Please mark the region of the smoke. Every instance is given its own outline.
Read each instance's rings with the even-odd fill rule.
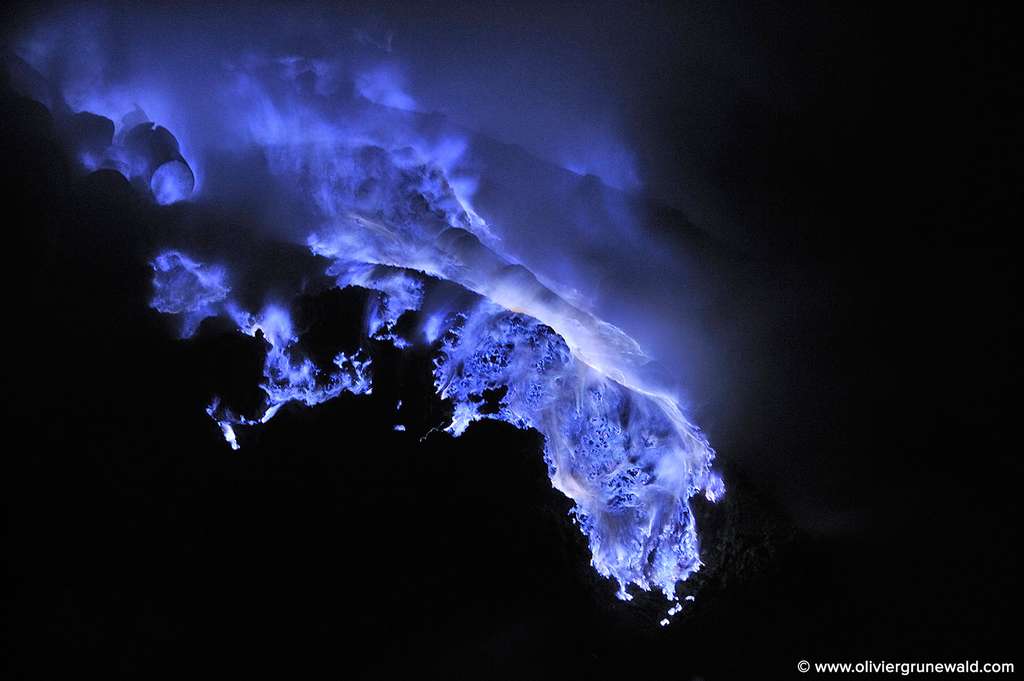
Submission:
[[[66,129],[86,119],[98,134],[70,136],[83,169],[116,169],[159,204],[190,202],[246,211],[261,229],[314,254],[309,277],[326,275],[337,288],[360,287],[371,292],[361,347],[319,361],[305,352],[291,299],[302,291],[262,291],[266,303],[256,308],[227,281],[251,281],[244,258],[222,253],[225,264],[201,261],[184,234],[153,257],[155,310],[181,318],[183,337],[191,336],[205,317],[219,316],[266,345],[262,404],[256,413],[238,413],[218,399],[206,409],[233,448],[241,446],[247,429],[263,427],[290,401],[311,407],[344,393],[364,394],[372,390],[373,355],[382,346],[432,352],[434,389],[452,406],[452,419],[436,426],[457,437],[475,420],[494,419],[542,432],[551,484],[575,502],[573,517],[588,538],[596,570],[620,583],[620,598],[631,598],[628,588],[657,589],[674,600],[676,585],[700,568],[699,541],[689,500],[701,492],[714,501],[724,492],[721,478],[710,468],[715,454],[700,430],[684,415],[672,368],[685,363],[673,313],[660,315],[687,260],[647,223],[637,201],[591,176],[578,177],[424,111],[396,55],[393,37],[378,38],[337,18],[316,22],[304,13],[271,8],[236,24],[206,13],[70,11],[31,27],[18,43],[17,54],[55,88],[48,103]],[[609,126],[598,128],[589,153],[565,158],[565,164],[627,190],[640,186],[630,153],[616,142]],[[653,337],[659,350],[675,349],[657,365],[648,350]]]

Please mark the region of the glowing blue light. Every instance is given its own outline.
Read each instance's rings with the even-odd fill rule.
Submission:
[[[183,320],[182,337],[190,337],[203,319],[217,313],[216,305],[225,299],[231,289],[225,282],[226,274],[223,268],[201,264],[178,251],[170,250],[160,254],[150,263],[155,273],[153,279],[154,295],[150,306],[163,313],[181,315]]]
[[[172,160],[161,165],[155,170],[150,181],[150,187],[156,201],[162,205],[169,205],[189,198],[192,194],[195,184],[195,180],[192,172],[186,164],[180,161]]]
[[[368,394],[372,393],[371,359],[360,351],[351,356],[340,352],[333,358],[334,370],[325,370],[315,365],[309,358],[293,356],[293,346],[297,341],[290,314],[284,307],[269,304],[259,315],[252,315],[238,310],[232,306],[230,316],[235,319],[240,331],[251,336],[260,333],[270,346],[264,362],[263,372],[265,380],[260,386],[266,395],[261,416],[254,419],[239,416],[221,407],[219,399],[215,399],[206,412],[217,422],[232,449],[240,449],[233,425],[255,426],[269,422],[285,403],[297,402],[309,407],[334,399],[344,392],[355,394]]]
[[[432,344],[437,340],[440,335],[444,321],[444,315],[436,313],[429,316],[423,326],[423,331],[424,337],[428,343]]]
[[[201,264],[175,250],[154,259],[154,309],[184,317],[184,335],[190,335],[203,317],[218,313],[232,319],[241,333],[263,337],[268,344],[261,387],[265,396],[257,414],[239,415],[215,399],[206,411],[234,450],[247,429],[267,424],[287,403],[313,407],[345,393],[368,394],[372,391],[372,352],[382,344],[434,354],[433,389],[452,406],[451,422],[437,425],[457,438],[475,421],[489,418],[543,434],[545,459],[552,485],[573,501],[572,520],[587,537],[595,570],[617,582],[619,598],[629,600],[636,589],[661,591],[672,603],[669,618],[682,610],[674,589],[701,567],[698,533],[689,500],[702,492],[709,501],[721,499],[726,487],[711,467],[715,454],[700,430],[685,417],[675,396],[648,383],[641,370],[650,359],[627,332],[574,305],[550,289],[503,248],[491,226],[466,203],[473,183],[451,172],[465,145],[446,139],[429,139],[387,118],[341,124],[326,114],[316,92],[264,81],[265,73],[234,73],[247,142],[265,153],[271,180],[302,196],[313,218],[300,226],[311,252],[329,261],[326,272],[339,288],[358,286],[371,291],[363,332],[372,342],[354,354],[339,353],[329,366],[319,366],[300,351],[300,336],[286,304],[269,305],[254,313],[230,299],[223,269]],[[160,202],[182,199],[189,182],[182,172],[154,173],[154,194]],[[364,97],[388,97],[376,81],[366,81]],[[430,298],[442,285],[453,300]],[[416,330],[405,331],[408,318],[418,319]]]

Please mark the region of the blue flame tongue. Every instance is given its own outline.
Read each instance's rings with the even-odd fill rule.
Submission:
[[[350,147],[333,140],[328,145],[302,144],[272,149],[278,180],[296,186],[308,186],[310,177],[318,178],[309,197],[324,223],[306,239],[312,253],[331,261],[326,270],[339,289],[355,285],[375,292],[366,315],[365,337],[400,348],[429,348],[435,353],[434,388],[453,406],[451,423],[437,425],[457,437],[475,420],[494,419],[544,434],[544,456],[553,486],[574,501],[572,516],[589,541],[594,569],[618,582],[620,599],[631,599],[628,586],[659,590],[674,601],[676,586],[701,567],[698,537],[689,499],[701,492],[714,501],[724,492],[721,478],[710,469],[715,454],[699,430],[684,417],[674,397],[646,383],[643,370],[649,358],[627,333],[566,301],[525,268],[499,252],[500,242],[481,218],[463,206],[440,168],[405,148],[392,152],[378,146]],[[186,336],[203,316],[225,313],[245,335],[261,335],[268,344],[262,388],[266,396],[262,413],[253,418],[238,416],[215,400],[207,410],[233,448],[239,448],[236,427],[266,424],[288,401],[313,406],[344,393],[370,393],[373,343],[353,355],[338,354],[330,367],[319,366],[298,351],[299,339],[287,308],[273,305],[251,314],[229,299],[221,269],[200,264],[173,251],[154,260],[157,310],[184,315]],[[463,292],[459,302],[440,303],[426,294],[442,282]],[[399,331],[405,313],[414,313],[419,328]],[[677,601],[668,615],[680,611]]]
[[[618,581],[620,597],[629,599],[629,585],[674,597],[676,585],[701,567],[691,499],[701,491],[712,501],[723,495],[723,481],[710,469],[715,454],[699,430],[683,416],[675,395],[660,388],[648,373],[650,359],[631,336],[574,301],[586,297],[558,291],[559,271],[531,271],[508,249],[501,230],[472,209],[465,166],[457,165],[467,143],[456,133],[410,111],[415,101],[389,88],[387,69],[348,74],[360,96],[344,96],[333,64],[291,56],[252,53],[210,68],[202,91],[211,101],[180,96],[182,85],[145,78],[114,84],[90,70],[64,94],[68,125],[77,130],[83,166],[116,168],[159,204],[225,199],[226,185],[201,181],[222,154],[220,174],[245,183],[244,194],[265,193],[265,205],[282,205],[280,232],[330,262],[327,272],[338,288],[357,286],[375,292],[366,318],[365,347],[315,360],[307,355],[288,308],[278,304],[250,310],[233,295],[225,268],[170,249],[153,258],[154,309],[180,318],[182,336],[193,335],[201,321],[213,315],[233,320],[240,332],[266,341],[261,404],[256,413],[237,414],[216,398],[206,409],[233,448],[239,448],[237,427],[265,425],[288,402],[313,407],[344,393],[365,394],[372,390],[373,349],[382,345],[434,353],[433,388],[452,405],[452,421],[436,425],[457,437],[475,420],[492,419],[541,432],[552,485],[574,501],[573,517],[588,538],[596,570]],[[51,40],[27,50],[47,64]],[[148,117],[141,105],[176,130],[183,141]],[[441,286],[454,294],[445,302],[433,293]],[[541,258],[543,268],[572,254]],[[246,160],[259,159],[259,173],[252,173]],[[109,118],[81,114],[85,108]],[[573,281],[584,289],[595,282]]]
[[[475,420],[492,419],[541,432],[545,439],[544,456],[553,486],[574,501],[573,518],[588,538],[596,571],[619,582],[619,598],[629,599],[628,585],[659,590],[674,600],[676,585],[700,568],[698,535],[688,500],[703,490],[708,499],[715,500],[724,492],[721,480],[710,468],[715,454],[697,428],[687,421],[671,398],[627,387],[576,357],[563,337],[552,327],[524,313],[510,311],[485,298],[468,294],[469,303],[454,307],[424,302],[426,295],[440,281],[409,269],[338,260],[329,269],[342,287],[356,285],[374,291],[366,317],[366,336],[402,348],[416,346],[434,350],[434,386],[440,396],[452,403],[452,420],[438,426],[457,438]],[[331,367],[320,367],[297,350],[299,338],[287,308],[272,305],[255,314],[240,311],[227,297],[226,285],[209,275],[222,269],[202,265],[178,252],[168,252],[154,260],[157,309],[190,317],[222,310],[235,321],[240,332],[265,339],[267,347],[262,388],[265,394],[263,411],[253,419],[236,415],[215,399],[207,410],[232,448],[240,448],[235,427],[264,425],[289,401],[313,407],[343,393],[366,394],[372,391],[372,344],[353,354],[338,353]],[[406,312],[417,312],[418,328],[398,333],[399,320]]]
[[[160,312],[182,316],[182,336],[192,336],[202,319],[216,314],[218,304],[226,299],[231,289],[226,283],[224,268],[206,266],[177,251],[166,251],[157,256],[151,264],[155,273],[153,281],[154,295],[151,306]]]
[[[435,384],[441,395],[454,401],[455,413],[447,432],[459,436],[472,421],[483,418],[499,419],[521,428],[535,428],[545,436],[545,458],[553,485],[575,501],[574,516],[589,539],[595,569],[620,583],[619,597],[628,599],[627,585],[634,584],[645,590],[655,587],[674,599],[675,585],[700,567],[697,536],[688,499],[702,489],[720,485],[709,469],[714,454],[703,437],[667,398],[630,390],[574,357],[564,339],[548,326],[524,314],[510,312],[484,300],[467,314],[460,314],[444,336],[436,362]],[[481,397],[488,392],[501,395],[499,404],[489,408]]]
[[[252,141],[266,157],[272,184],[299,196],[314,226],[304,231],[309,249],[331,263],[325,270],[339,288],[357,286],[376,292],[366,316],[365,338],[374,340],[356,353],[338,353],[327,367],[302,354],[300,336],[286,307],[271,304],[258,311],[245,310],[231,297],[224,269],[199,262],[179,251],[167,251],[153,260],[156,310],[181,316],[186,337],[209,315],[233,318],[240,332],[266,340],[262,412],[242,417],[216,400],[207,409],[232,447],[239,447],[237,427],[263,425],[290,401],[311,407],[344,393],[370,393],[373,346],[388,342],[400,350],[414,346],[435,352],[434,387],[452,406],[452,421],[437,426],[458,437],[475,420],[494,419],[544,434],[544,456],[553,486],[574,501],[573,517],[589,540],[595,569],[618,582],[620,598],[630,599],[628,586],[659,590],[674,600],[676,585],[700,568],[698,537],[689,502],[698,492],[715,501],[723,492],[722,480],[710,469],[715,454],[699,430],[684,417],[674,395],[657,387],[646,373],[650,359],[625,331],[572,303],[506,252],[499,234],[457,194],[436,148],[407,121],[381,135],[376,127],[342,126],[321,117],[321,109],[296,94],[283,103],[266,91],[249,124]],[[172,168],[158,178],[159,191],[171,195],[186,177]],[[428,294],[442,283],[460,293],[444,304]],[[402,326],[408,312],[419,321],[414,333]]]

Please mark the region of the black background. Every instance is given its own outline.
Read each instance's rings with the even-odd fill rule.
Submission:
[[[775,678],[795,674],[796,660],[1016,660],[1019,449],[1015,437],[1017,252],[1007,237],[1019,227],[1011,58],[1012,24],[999,10],[810,10],[797,5],[776,8],[791,20],[779,39],[758,46],[766,56],[797,58],[802,37],[830,30],[839,42],[824,74],[808,76],[803,103],[775,125],[771,107],[749,106],[735,132],[743,141],[709,167],[707,182],[735,194],[749,239],[738,266],[754,272],[781,320],[754,359],[766,368],[748,400],[762,407],[744,428],[715,439],[731,490],[722,506],[698,506],[709,568],[696,579],[697,601],[670,627],[661,629],[662,603],[653,598],[622,605],[589,566],[584,540],[566,518],[568,503],[549,487],[535,433],[484,423],[457,440],[435,435],[423,442],[392,430],[394,397],[422,394],[422,358],[394,362],[369,399],[344,397],[313,410],[285,409],[250,448],[231,453],[202,409],[211,389],[245,383],[259,368],[259,354],[208,325],[194,343],[178,343],[168,322],[149,309],[149,258],[169,221],[193,220],[231,228],[231,216],[156,210],[109,175],[80,176],[65,156],[44,110],[4,90],[1,159],[4,194],[5,445],[2,481],[7,513],[4,646],[12,677],[45,678],[61,672],[138,676],[208,672],[394,676],[486,673],[498,677],[608,678],[669,672],[680,678]],[[857,510],[840,532],[814,514],[823,506]],[[281,245],[248,246],[269,260],[280,257]],[[341,310],[359,310],[356,298],[334,301]],[[422,419],[444,405],[422,404]]]

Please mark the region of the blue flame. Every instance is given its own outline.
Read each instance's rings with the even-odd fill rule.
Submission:
[[[279,237],[306,244],[338,288],[357,286],[374,292],[365,316],[366,347],[352,354],[338,353],[326,367],[305,356],[287,304],[270,304],[253,313],[232,298],[225,268],[202,263],[179,250],[166,250],[153,258],[153,309],[182,318],[182,336],[192,336],[202,320],[215,314],[233,320],[239,333],[265,340],[261,406],[257,414],[236,414],[216,397],[206,409],[231,447],[238,449],[241,429],[265,425],[288,403],[312,407],[345,394],[371,393],[374,344],[432,351],[434,389],[452,405],[452,421],[436,425],[457,438],[477,420],[490,419],[541,432],[551,484],[575,503],[571,516],[588,539],[595,570],[618,583],[620,598],[631,599],[630,587],[660,591],[674,601],[676,586],[701,568],[698,534],[689,500],[701,493],[712,502],[725,494],[721,476],[711,468],[715,453],[699,429],[682,414],[678,396],[650,379],[650,357],[632,336],[576,301],[588,299],[589,290],[564,294],[518,260],[501,229],[473,210],[474,177],[464,158],[467,142],[449,129],[438,131],[412,111],[416,106],[390,64],[349,73],[329,60],[249,53],[224,61],[204,88],[208,96],[199,101],[157,81],[75,88],[70,103],[81,110],[92,105],[119,125],[106,162],[132,179],[143,178],[157,203],[218,199],[213,189],[196,194],[193,166],[201,175],[205,158],[227,144],[238,157],[255,150],[269,173],[248,192],[300,198],[303,213],[279,228]],[[134,103],[140,100],[189,145],[170,144]],[[457,301],[431,299],[427,294],[441,283],[458,292]],[[399,320],[411,311],[420,321],[416,332],[401,331]],[[191,106],[202,110],[203,131],[189,126]],[[191,154],[205,136],[204,154]],[[134,147],[129,133],[143,137]]]
[[[366,336],[404,349],[415,344],[435,349],[435,389],[453,405],[452,421],[440,426],[456,437],[478,419],[494,419],[544,434],[544,456],[553,486],[574,501],[573,518],[588,539],[596,571],[619,582],[619,598],[630,599],[629,586],[659,590],[674,601],[676,585],[701,567],[698,535],[689,500],[701,491],[713,502],[725,491],[720,477],[710,469],[715,454],[700,431],[686,419],[673,396],[646,385],[641,372],[650,359],[626,332],[569,303],[500,251],[500,243],[490,226],[458,197],[442,164],[429,158],[429,145],[391,147],[350,141],[342,128],[309,140],[279,120],[256,129],[290,130],[285,137],[275,133],[268,147],[276,180],[305,190],[321,224],[305,238],[311,252],[332,261],[325,270],[339,288],[358,286],[375,291],[366,316]],[[259,418],[246,420],[212,405],[210,411],[232,448],[238,446],[236,426],[266,423],[286,401],[313,406],[345,392],[368,393],[370,360],[339,356],[333,373],[289,353],[297,339],[285,308],[269,307],[259,315],[235,314],[240,331],[253,336],[260,331],[270,344],[265,369],[266,412]],[[405,337],[395,331],[400,316],[423,307],[425,287],[433,278],[453,282],[480,296],[478,303],[464,310],[426,309],[419,333]]]
[[[713,502],[725,491],[721,477],[710,469],[714,454],[699,430],[687,421],[674,401],[664,395],[625,386],[575,356],[564,338],[548,325],[529,315],[510,311],[484,298],[456,313],[431,312],[425,315],[422,329],[407,339],[393,332],[397,320],[404,312],[420,310],[430,278],[412,270],[339,260],[327,269],[341,287],[357,285],[379,293],[369,304],[366,334],[401,348],[415,345],[435,348],[434,386],[441,397],[452,402],[453,417],[443,430],[458,437],[477,419],[498,419],[519,428],[535,428],[545,435],[544,457],[553,486],[575,501],[573,517],[589,540],[595,569],[619,582],[619,597],[629,599],[629,584],[647,590],[655,587],[674,600],[676,584],[700,568],[698,535],[688,500],[701,491]],[[216,399],[207,410],[233,449],[239,449],[236,427],[266,424],[287,401],[314,406],[346,392],[363,394],[371,392],[370,359],[362,350],[356,356],[336,355],[334,371],[326,371],[292,351],[299,339],[287,308],[270,304],[256,316],[226,305],[240,332],[264,338],[268,345],[264,367],[265,406],[257,418],[244,418],[223,409]],[[174,299],[190,309],[203,294],[188,282]],[[201,270],[201,266],[176,252],[159,256],[157,261],[184,260]]]
[[[712,452],[703,436],[687,422],[673,402],[662,396],[629,390],[573,356],[564,339],[548,326],[528,316],[507,311],[485,300],[468,315],[460,315],[446,333],[436,362],[435,385],[442,396],[455,402],[455,414],[447,432],[459,436],[471,422],[483,418],[499,419],[520,428],[536,428],[545,435],[545,459],[553,485],[576,502],[573,515],[589,539],[595,569],[620,583],[619,597],[629,599],[628,584],[647,590],[655,586],[674,599],[675,585],[700,567],[697,533],[687,500],[710,482]],[[497,408],[485,410],[482,396],[489,392],[501,395]]]
[[[192,336],[201,321],[217,313],[219,303],[225,300],[231,289],[225,282],[226,272],[222,267],[204,265],[178,251],[170,250],[160,254],[150,263],[155,273],[153,278],[154,294],[151,306],[159,312],[182,316],[182,337]]]
[[[294,331],[290,314],[285,308],[275,305],[268,305],[257,316],[233,308],[231,315],[241,332],[254,337],[261,336],[269,345],[263,368],[264,382],[259,385],[265,395],[262,415],[255,419],[247,419],[220,408],[219,398],[215,400],[206,411],[221,427],[227,440],[234,450],[240,448],[232,425],[256,425],[268,422],[287,402],[296,402],[311,407],[335,398],[344,392],[355,394],[368,394],[372,393],[371,360],[362,350],[350,356],[342,352],[333,357],[333,369],[323,369],[308,358],[296,354],[293,349],[299,338]]]

